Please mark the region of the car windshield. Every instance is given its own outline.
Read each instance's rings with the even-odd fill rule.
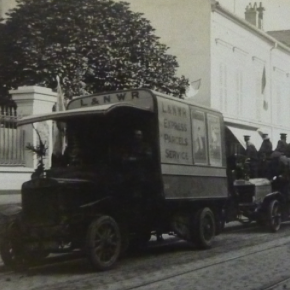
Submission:
[[[105,117],[99,116],[95,117],[84,117],[72,119],[67,121],[66,126],[66,138],[67,144],[64,153],[63,157],[65,166],[78,166],[85,167],[96,166],[107,161],[108,159],[109,146],[108,129],[105,121]]]
[[[66,139],[66,147],[61,158],[61,162],[57,162],[56,157],[52,167],[80,167],[84,168],[93,167],[100,167],[118,163],[122,160],[131,158],[133,160],[138,152],[143,150],[144,155],[149,156],[152,149],[152,139],[150,125],[151,119],[147,112],[141,113],[139,111],[125,110],[120,110],[108,115],[99,115],[83,116],[67,119],[65,123]]]

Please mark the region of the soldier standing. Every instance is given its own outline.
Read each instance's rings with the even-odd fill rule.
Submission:
[[[273,148],[272,143],[269,138],[268,134],[264,133],[262,133],[262,138],[263,140],[260,148],[258,152],[259,158],[259,176],[262,177],[268,177],[270,168],[269,167],[269,159],[273,151]]]
[[[264,133],[263,132],[262,137],[263,140],[261,146],[258,152],[261,159],[265,159],[269,157],[271,154],[273,150],[272,142],[271,142],[269,137],[268,134]]]
[[[245,134],[244,139],[246,143],[246,158],[247,158],[249,162],[249,166],[250,174],[249,174],[251,178],[256,178],[258,175],[258,152],[254,144],[250,142],[250,136],[246,135]]]
[[[276,151],[284,154],[286,153],[287,145],[286,138],[287,140],[287,134],[283,133],[280,134],[280,139],[277,144],[277,146],[275,150]]]
[[[271,155],[270,157],[271,159],[270,163],[271,175],[270,177],[272,178],[281,174],[281,167],[280,160],[281,156],[285,155],[287,150],[287,141],[286,143],[287,134],[283,133],[281,133],[280,136],[280,140],[279,140],[275,149]]]

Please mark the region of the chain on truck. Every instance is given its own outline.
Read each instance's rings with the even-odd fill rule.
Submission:
[[[54,156],[51,168],[41,176],[36,176],[22,185],[22,210],[15,220],[8,225],[1,247],[2,260],[8,266],[33,263],[47,256],[51,253],[81,249],[93,266],[98,270],[106,270],[112,267],[122,254],[133,247],[144,246],[154,234],[172,233],[195,247],[206,248],[211,247],[215,236],[220,232],[224,206],[227,199],[227,184],[223,118],[220,112],[150,90],[137,89],[85,96],[73,99],[67,106],[67,110],[48,114],[21,118],[18,124],[24,128],[34,123],[52,120],[62,125],[65,130],[66,148],[61,156]]]

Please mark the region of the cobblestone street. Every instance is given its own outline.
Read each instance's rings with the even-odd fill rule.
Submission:
[[[46,290],[55,289],[60,290],[71,289],[108,289],[112,290],[135,289],[202,289],[206,290],[217,289],[278,289],[290,289],[290,284],[287,280],[290,276],[289,268],[290,244],[290,224],[285,224],[278,233],[272,234],[262,229],[257,228],[254,224],[246,228],[238,224],[233,224],[226,228],[223,234],[217,237],[214,246],[211,250],[203,251],[193,250],[184,242],[168,237],[164,243],[158,245],[153,238],[148,249],[120,260],[116,268],[108,272],[94,273],[85,259],[69,259],[65,257],[59,257],[57,263],[54,258],[50,258],[48,264],[31,269],[26,273],[14,273],[5,271],[3,265],[0,269],[0,278],[1,290],[20,289]]]

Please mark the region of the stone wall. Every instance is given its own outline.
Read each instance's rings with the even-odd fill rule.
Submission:
[[[24,158],[24,166],[0,166],[0,204],[16,203],[20,203],[20,192],[22,183],[30,179],[30,177],[37,165],[37,157],[25,149]],[[31,115],[48,113],[52,111],[52,108],[56,101],[56,94],[50,89],[34,86],[24,86],[10,92],[14,101],[17,103],[18,109],[18,115],[23,117]],[[48,147],[48,156],[51,156],[52,144],[52,123],[51,122],[43,122],[35,124],[35,127],[40,133],[42,140],[45,141]],[[25,139],[24,142],[25,146],[29,143],[37,145],[38,141],[38,137],[32,125],[25,125],[23,127]],[[50,160],[48,157],[45,161],[46,168],[50,168]]]

